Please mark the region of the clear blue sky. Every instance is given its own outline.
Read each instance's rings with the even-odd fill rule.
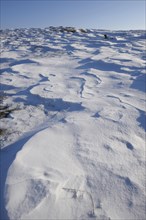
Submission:
[[[85,0],[87,1],[81,0],[23,0],[1,0],[1,28],[8,28],[31,27],[39,27],[41,28],[51,26],[70,26],[86,28],[109,29],[114,30],[121,29],[125,30],[130,29],[145,29],[145,19],[146,13],[145,9],[146,5],[146,0]]]

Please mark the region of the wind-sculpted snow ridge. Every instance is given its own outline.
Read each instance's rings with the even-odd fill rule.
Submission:
[[[145,94],[145,73],[146,56],[145,51],[145,31],[112,31],[96,30],[55,27],[41,29],[27,29],[1,30],[1,89],[0,100],[1,126],[0,130],[1,144],[1,162],[0,166],[1,172],[1,208],[0,212],[2,220],[7,219],[13,220],[48,219],[64,219],[68,220],[72,219],[131,220],[142,220],[146,218],[145,165],[145,133],[146,129],[145,118],[146,105]],[[108,39],[103,38],[106,33]]]

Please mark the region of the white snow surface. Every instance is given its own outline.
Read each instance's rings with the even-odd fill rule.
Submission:
[[[142,220],[146,218],[145,163],[145,113],[146,109],[145,88],[145,66],[146,62],[145,43],[145,31],[118,31],[88,30],[84,33],[79,30],[74,33],[51,28],[44,29],[27,29],[5,30],[1,31],[1,90],[4,96],[3,105],[14,109],[7,117],[1,119],[1,129],[7,130],[1,137],[1,219],[20,220],[45,219],[49,220],[70,219],[133,220]],[[104,34],[108,35],[110,39],[104,39]]]

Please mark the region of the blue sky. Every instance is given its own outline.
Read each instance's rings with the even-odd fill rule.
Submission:
[[[1,28],[8,28],[31,27],[38,27],[42,28],[50,26],[70,26],[86,28],[109,29],[113,30],[124,29],[122,30],[133,29],[145,29],[145,21],[146,11],[145,13],[146,0],[85,0],[87,1],[81,0],[23,0],[1,0]]]

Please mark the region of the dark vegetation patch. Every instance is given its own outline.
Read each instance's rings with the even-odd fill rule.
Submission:
[[[4,118],[6,109],[8,107],[4,106],[3,105],[3,101],[5,98],[5,97],[4,93],[1,93],[0,96],[0,119]],[[3,136],[5,134],[6,130],[7,129],[0,128],[0,136]]]
[[[59,30],[61,32],[74,33],[76,33],[76,29],[73,27],[60,27]]]
[[[8,97],[4,94],[6,93],[2,93],[1,95],[0,93],[0,119],[5,118],[6,118],[10,115],[9,114],[16,110],[19,110],[16,108],[11,108],[7,105],[5,105],[3,104],[3,100],[7,98]]]
[[[0,96],[0,119],[3,119],[9,117],[10,113],[14,112],[12,111],[19,110],[16,108],[10,108],[8,105],[4,105],[3,103],[4,99],[8,98],[7,97],[5,93],[1,93]],[[7,133],[7,129],[5,129],[1,127],[0,130],[0,136],[2,136],[6,134]]]
[[[54,32],[54,31],[58,32],[58,31],[62,33],[76,33],[77,31],[77,29],[74,27],[65,27],[61,26],[59,27],[52,27],[48,28],[50,29],[50,31]],[[78,30],[81,32],[82,33],[87,33],[87,30],[82,28]]]
[[[6,129],[4,129],[0,128],[0,136],[4,135],[6,133]]]
[[[81,33],[86,33],[88,32],[84,29],[79,29]]]
[[[0,119],[5,118],[7,118],[11,112],[12,112],[16,110],[18,109],[13,108],[15,109],[9,109],[9,107],[7,106],[0,106]]]

